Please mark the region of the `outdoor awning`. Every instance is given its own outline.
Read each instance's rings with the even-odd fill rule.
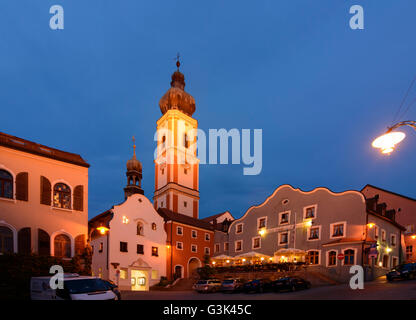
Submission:
[[[228,260],[234,258],[223,254],[222,255],[214,256],[213,255],[212,259],[221,260]]]
[[[293,248],[283,248],[281,249],[280,249],[274,253],[275,256],[290,255],[306,255],[306,252],[302,250]]]
[[[250,252],[244,253],[236,256],[233,258],[262,258],[260,257],[268,258],[271,256],[257,252],[252,251]]]

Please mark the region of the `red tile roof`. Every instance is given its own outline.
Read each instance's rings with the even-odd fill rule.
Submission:
[[[165,208],[159,208],[157,211],[161,217],[165,219],[165,221],[173,221],[181,223],[187,225],[193,226],[212,231],[214,230],[214,228],[212,224],[203,220],[197,219],[183,214],[177,213]]]

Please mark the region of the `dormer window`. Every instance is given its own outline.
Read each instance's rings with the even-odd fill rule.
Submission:
[[[143,236],[144,234],[144,228],[143,223],[139,222],[137,224],[137,235]]]

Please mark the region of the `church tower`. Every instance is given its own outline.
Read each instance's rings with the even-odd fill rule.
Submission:
[[[126,172],[127,181],[127,185],[124,189],[125,195],[126,200],[130,195],[138,193],[141,194],[145,194],[141,187],[142,173],[142,165],[140,161],[136,159],[136,155],[135,148],[136,150],[135,140],[133,136],[133,157],[127,161],[126,166],[127,171]]]
[[[192,116],[195,111],[195,100],[191,95],[184,91],[185,85],[184,75],[179,70],[180,64],[179,59],[176,64],[178,69],[172,74],[171,87],[160,100],[159,104],[162,116],[157,122],[157,153],[155,161],[155,190],[153,198],[155,209],[162,208],[166,208],[175,212],[190,216],[196,218],[199,216],[199,161],[196,156],[196,132],[198,123]]]

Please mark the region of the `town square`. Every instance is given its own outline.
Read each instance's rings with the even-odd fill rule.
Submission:
[[[416,26],[416,2],[401,0],[383,5],[365,0],[359,2],[323,0],[319,5],[306,0],[254,3],[231,1],[196,2],[76,1],[5,1],[0,6],[1,51],[0,130],[0,300],[104,300],[165,301],[160,316],[182,315],[197,319],[200,315],[255,314],[256,300],[416,300],[416,100],[416,44],[411,40]],[[177,301],[226,301],[242,304],[218,304],[218,309],[179,305]]]

